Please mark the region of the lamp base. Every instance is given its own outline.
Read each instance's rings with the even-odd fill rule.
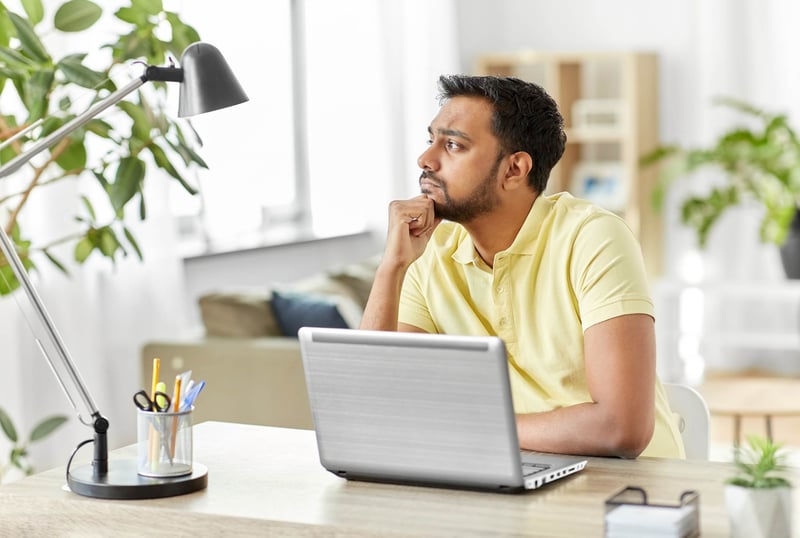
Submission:
[[[93,465],[84,465],[68,472],[67,483],[72,492],[89,497],[109,499],[122,499],[127,500],[169,497],[186,494],[205,489],[208,482],[208,470],[206,466],[193,462],[193,472],[184,476],[161,478],[152,478],[139,475],[137,471],[137,465],[135,460],[110,460],[108,473],[102,477],[95,477]]]

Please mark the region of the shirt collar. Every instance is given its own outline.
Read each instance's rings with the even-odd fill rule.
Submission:
[[[516,254],[532,254],[536,249],[535,244],[542,224],[546,216],[550,211],[555,201],[555,197],[537,196],[531,209],[513,242],[504,252]],[[463,227],[459,226],[462,236],[457,247],[452,256],[455,261],[462,264],[474,263],[478,256],[471,237]]]

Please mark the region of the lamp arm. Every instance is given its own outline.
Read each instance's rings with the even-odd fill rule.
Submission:
[[[0,226],[0,249],[30,301],[45,329],[49,341],[55,350],[61,364],[68,374],[72,387],[76,388],[81,399],[91,414],[93,427],[95,434],[93,468],[95,476],[102,477],[108,472],[107,441],[108,420],[102,416],[71,358],[69,352],[37,291],[33,285],[11,239],[5,231],[5,226]],[[0,178],[8,176],[18,170],[36,155],[58,143],[68,135],[85,124],[105,110],[119,102],[149,80],[170,81],[183,81],[183,69],[173,67],[163,68],[148,66],[145,74],[133,80],[33,145],[0,168]],[[67,398],[83,420],[62,378],[41,342],[36,340]]]
[[[144,75],[137,78],[71,120],[49,135],[37,142],[25,151],[4,165],[0,169],[0,178],[5,177],[17,171],[25,164],[42,151],[51,147],[60,141],[73,131],[81,127],[103,111],[119,102],[132,92],[142,86],[148,79]]]

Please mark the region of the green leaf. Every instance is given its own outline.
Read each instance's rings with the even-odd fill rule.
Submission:
[[[92,221],[96,221],[96,213],[90,200],[86,196],[82,195],[81,198],[82,203],[83,202],[84,206],[89,214]]]
[[[181,21],[177,14],[172,12],[166,12],[166,18],[172,29],[172,39],[168,46],[169,50],[178,58],[186,48],[191,44],[200,41],[199,33],[192,27]]]
[[[87,29],[93,25],[102,15],[102,9],[96,4],[88,0],[70,0],[58,8],[54,20],[54,24],[56,28],[64,32],[79,32]]]
[[[5,411],[4,409],[0,408],[0,426],[8,439],[13,443],[16,443],[18,440],[17,432],[9,415]]]
[[[107,226],[99,229],[98,247],[102,254],[110,258],[113,258],[116,252],[121,246],[114,232],[111,228]]]
[[[158,15],[163,11],[163,7],[162,0],[132,0],[131,4],[133,8],[144,12],[150,15]]]
[[[27,450],[23,447],[13,447],[10,453],[10,460],[13,465],[18,468],[24,471],[28,471],[24,461],[28,454]]]
[[[137,33],[133,33],[121,37],[116,44],[112,47],[113,55],[113,59],[117,62],[123,62],[131,59],[135,59],[148,56],[149,47],[148,46],[148,40],[139,36]]]
[[[2,47],[0,50],[0,62],[4,63],[6,67],[13,68],[17,68],[26,71],[30,71],[34,69],[36,65],[35,62],[13,49]]]
[[[14,34],[14,28],[8,16],[8,10],[0,3],[0,46],[4,47],[8,47],[11,38]]]
[[[132,233],[127,227],[123,227],[124,234],[126,238],[133,248],[136,253],[139,260],[142,261],[143,259],[143,255],[138,243]]]
[[[0,295],[7,295],[19,288],[19,283],[11,267],[7,265],[0,265]],[[4,259],[0,254],[0,260]]]
[[[178,141],[179,142],[175,143],[168,139],[167,141],[171,148],[181,156],[187,166],[193,163],[203,168],[208,169],[208,165],[197,152],[194,151],[192,147],[188,145],[182,132],[175,124]]]
[[[7,13],[16,31],[17,38],[19,39],[23,52],[29,57],[34,60],[41,63],[50,63],[51,59],[44,46],[31,25],[27,20],[12,12]]]
[[[109,196],[113,207],[117,213],[121,212],[124,206],[132,199],[135,194],[141,190],[141,185],[145,175],[145,163],[140,159],[136,157],[127,157],[120,160],[114,182],[110,184],[110,189]]]
[[[44,14],[44,9],[41,0],[21,0],[23,8],[31,24],[35,26],[43,20]]]
[[[67,421],[67,416],[57,415],[56,416],[52,416],[45,419],[36,425],[32,431],[30,437],[30,442],[35,442],[46,437]]]
[[[152,154],[157,165],[158,166],[163,169],[179,182],[188,193],[192,195],[196,195],[198,191],[186,181],[169,160],[165,152],[161,147],[154,143],[147,147]]]
[[[87,54],[74,54],[65,57],[57,63],[57,67],[65,77],[66,82],[70,82],[89,89],[95,89],[101,87],[107,76],[103,73],[95,71],[85,66],[82,62]]]
[[[61,271],[64,275],[69,276],[70,274],[66,268],[61,261],[54,257],[47,249],[43,249],[43,253],[54,266]]]
[[[84,127],[87,131],[92,133],[103,138],[109,139],[113,139],[112,133],[114,132],[114,128],[108,123],[103,120],[97,119],[95,118],[86,124]]]
[[[74,259],[79,263],[84,263],[91,254],[95,247],[92,241],[88,237],[84,237],[76,243],[74,254]]]
[[[141,141],[148,141],[150,138],[150,133],[152,129],[152,125],[148,119],[146,113],[140,106],[128,101],[121,101],[118,105],[133,121],[132,131],[131,135]]]
[[[48,110],[50,91],[55,80],[54,69],[41,69],[33,74],[31,78],[24,83],[23,97],[23,101],[28,111],[28,117],[27,122],[31,123],[45,116]]]
[[[115,17],[123,21],[134,25],[138,27],[144,26],[148,21],[148,14],[132,7],[122,7],[114,13]]]
[[[65,151],[56,159],[56,163],[66,172],[75,171],[81,171],[86,167],[87,161],[87,151],[83,140],[72,141]]]

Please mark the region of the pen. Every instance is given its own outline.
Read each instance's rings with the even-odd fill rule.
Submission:
[[[191,409],[193,405],[195,400],[201,391],[204,387],[206,383],[203,379],[200,382],[192,386],[191,390],[185,391],[185,396],[180,408],[183,411]]]

